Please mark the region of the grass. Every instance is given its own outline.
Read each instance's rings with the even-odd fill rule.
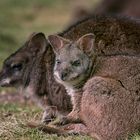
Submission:
[[[41,114],[41,110],[36,107],[33,106],[29,108],[28,106],[24,106],[16,104],[6,104],[2,105],[1,103],[0,108],[1,111],[0,116],[0,140],[49,140],[82,140],[91,140],[91,138],[90,137],[78,136],[68,136],[62,137],[64,136],[51,135],[44,134],[44,133],[35,129],[32,129],[25,127],[26,122],[31,121],[38,121],[42,118],[40,118]]]
[[[0,3],[0,69],[5,58],[6,58],[24,43],[24,42],[32,32],[43,32],[47,35],[61,31],[66,27],[70,20],[70,15],[74,9],[75,5],[87,5],[85,6],[89,7],[98,2],[98,0],[76,0],[76,4],[75,4],[75,0],[36,0],[1,0]],[[14,104],[0,104],[0,140],[82,140],[91,140],[91,138],[87,137],[78,136],[58,137],[55,135],[47,135],[39,131],[30,129],[24,126],[27,121],[40,120],[41,114],[41,110],[35,106],[31,106],[18,104],[12,103]],[[140,140],[140,137],[136,134],[132,140]],[[8,91],[12,89],[9,89],[5,91]],[[0,91],[2,90],[4,89],[0,89]]]

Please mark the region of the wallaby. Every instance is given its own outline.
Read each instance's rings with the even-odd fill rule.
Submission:
[[[48,44],[44,34],[42,33],[33,33],[29,38],[27,42],[18,50],[15,53],[11,55],[4,61],[3,68],[0,74],[0,85],[3,86],[10,87],[8,86],[19,88],[24,93],[28,95],[26,96],[31,96],[30,98],[36,101],[41,107],[44,111],[44,113],[42,119],[43,122],[49,122],[54,118],[62,114],[66,114],[70,111],[72,107],[71,106],[70,98],[66,93],[64,88],[53,80],[52,70],[54,58],[54,55],[48,46],[46,49],[46,47]]]
[[[140,91],[139,87],[140,79],[140,56],[124,55],[117,54],[115,55],[99,55],[96,51],[95,38],[95,34],[90,33],[83,36],[76,41],[67,40],[57,35],[52,35],[48,36],[48,39],[53,48],[56,55],[54,70],[54,75],[56,80],[60,83],[64,85],[68,93],[72,97],[73,108],[72,112],[66,116],[63,120],[61,120],[63,124],[77,122],[81,120],[87,127],[91,136],[99,140],[115,140],[125,138],[128,136],[126,135],[136,132],[140,127]]]
[[[91,57],[93,52],[92,47],[92,45],[94,41],[91,39],[94,39],[93,34],[87,34],[75,42],[70,41],[56,35],[57,36],[53,35],[48,36],[48,39],[54,50],[56,57],[54,69],[54,76],[57,82],[58,82],[65,86],[66,89],[68,93],[71,97],[73,105],[73,109],[67,117],[63,118],[62,122],[63,124],[73,122],[78,122],[80,118],[79,116],[81,99],[82,95],[82,88],[84,83],[85,85],[86,80],[89,76],[91,72],[91,70],[92,64],[95,58],[95,57],[90,59],[90,55]],[[77,48],[81,46],[84,45],[85,49],[87,50],[86,53],[82,53],[84,52]],[[81,43],[85,43],[85,41],[88,45],[83,44]]]
[[[66,93],[65,88],[56,82],[55,81],[53,75],[53,69],[55,56],[50,44],[46,42],[46,51],[43,51],[44,47],[39,46],[34,43],[32,45],[28,42],[33,42],[41,35],[34,35],[25,43],[26,44],[13,54],[6,59],[3,65],[3,68],[0,74],[0,85],[10,86],[25,87],[26,91],[29,92],[33,89],[27,88],[29,84],[33,77],[36,77],[34,73],[38,73],[38,78],[34,80],[37,84],[35,87],[34,92],[32,90],[33,97],[38,97],[37,99],[41,100],[41,105],[45,100],[47,105],[49,104],[47,108],[49,108],[44,114],[43,121],[47,121],[49,117],[47,116],[54,116],[55,113],[52,113],[52,110],[62,110],[57,114],[63,114],[60,112],[65,112],[64,115],[71,110],[71,104],[69,96]],[[93,17],[83,20],[71,26],[63,32],[58,34],[66,38],[75,41],[83,35],[91,32],[95,34],[95,38],[96,50],[99,54],[106,55],[126,54],[133,55],[139,55],[140,51],[139,42],[140,38],[140,34],[139,29],[140,31],[139,21],[136,21],[129,19],[117,17],[105,16],[93,16]],[[20,70],[18,76],[17,76],[13,70],[14,68],[10,65],[17,62],[17,67],[21,67],[20,65],[22,64],[22,68],[18,68],[22,70]],[[34,49],[39,51],[36,51],[37,56],[35,54],[33,58],[33,51]],[[34,65],[41,69],[37,72],[36,68],[32,66]],[[45,80],[44,75],[48,75]],[[39,44],[42,42],[44,42],[43,39]],[[22,80],[26,78],[28,80]],[[24,73],[25,69],[27,71]],[[38,58],[39,55],[39,60]],[[18,62],[19,59],[19,64]],[[43,81],[42,79],[43,76]],[[10,83],[9,81],[10,78]]]

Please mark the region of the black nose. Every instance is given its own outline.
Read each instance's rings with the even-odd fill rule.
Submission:
[[[68,73],[67,72],[63,72],[61,75],[61,79],[64,80],[65,80],[66,76],[67,78]]]

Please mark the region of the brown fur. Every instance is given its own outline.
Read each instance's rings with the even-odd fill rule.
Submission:
[[[89,132],[92,137],[96,137],[102,140],[112,140],[123,139],[127,137],[127,135],[132,133],[137,132],[140,127],[140,88],[139,90],[140,74],[139,76],[140,71],[139,67],[140,63],[140,57],[118,56],[114,56],[112,57],[107,57],[97,58],[97,62],[99,65],[95,67],[95,72],[90,80],[85,84],[81,105],[81,117],[86,125],[89,129]]]
[[[70,99],[68,95],[66,95],[66,92],[64,88],[60,85],[55,82],[52,72],[53,71],[53,63],[54,56],[50,49],[51,48],[48,48],[44,56],[41,55],[38,59],[36,63],[33,71],[31,75],[31,80],[32,80],[30,84],[32,85],[35,92],[34,93],[35,95],[39,95],[38,99],[42,99],[41,98],[39,94],[42,94],[44,99],[41,102],[42,106],[43,104],[48,107],[51,107],[47,109],[49,110],[51,108],[52,108],[50,111],[52,110],[57,111],[61,114],[66,114],[71,110],[71,106]],[[46,114],[47,112],[47,110],[46,109]],[[52,67],[50,67],[51,65]],[[44,78],[45,77],[47,78]],[[55,118],[55,115],[54,116]]]
[[[77,28],[72,27],[72,31],[67,33],[68,34],[62,36],[65,37],[68,39],[75,40],[73,41],[77,40],[81,33],[82,32],[86,33],[85,34],[90,32],[95,34],[95,50],[96,54],[101,55],[125,55],[139,55],[140,53],[139,40],[137,37],[139,36],[135,35],[138,33],[136,28],[138,27],[139,29],[139,24],[138,20],[137,23],[131,20],[121,18],[107,17],[94,17],[96,18],[91,18],[84,21],[79,24],[80,25],[75,27]],[[69,33],[71,33],[70,35],[69,37]],[[77,115],[72,115],[75,116]]]
[[[53,78],[53,74],[52,73],[53,67],[54,55],[49,47],[45,49],[41,53],[42,47],[43,46],[37,46],[40,41],[41,36],[45,36],[40,33],[37,33],[30,37],[28,41],[16,52],[10,56],[4,61],[3,68],[0,75],[0,82],[1,86],[2,84],[3,79],[10,78],[11,82],[7,85],[5,86],[12,86],[19,87],[23,89],[23,93],[27,91],[27,95],[43,108],[45,112],[43,116],[43,121],[49,122],[52,119],[62,114],[66,114],[72,109],[71,104],[69,96],[67,95],[65,90],[61,85],[57,84]],[[22,68],[20,71],[20,75],[15,77],[13,68],[9,65],[12,65],[14,63],[18,63],[22,64]],[[37,36],[39,36],[39,42],[37,42]],[[43,39],[47,44],[47,39],[46,41],[44,37]],[[30,42],[34,39],[34,41]]]
[[[110,55],[115,54],[113,55],[120,54],[127,54],[131,55],[135,54],[139,55],[140,52],[139,41],[140,40],[139,33],[140,26],[139,25],[140,22],[138,21],[131,20],[126,18],[117,17],[105,16],[96,16],[89,18],[77,23],[64,32],[59,35],[63,36],[65,38],[72,40],[76,40],[80,37],[85,34],[92,33],[94,34],[96,38],[95,41],[96,46],[96,50],[98,54]]]
[[[98,140],[118,140],[127,138],[131,134],[139,131],[140,125],[140,91],[139,87],[140,77],[140,57],[126,55],[118,55],[114,56],[97,56],[96,63],[93,64],[96,66],[93,74],[89,80],[88,80],[83,88],[83,96],[81,102],[81,106],[80,117],[84,124],[85,124],[85,128],[82,127],[80,128],[75,124],[73,125],[75,129],[72,128],[72,132],[78,133],[76,130],[80,129],[79,134],[80,133],[87,132],[83,134],[88,134],[94,138]],[[71,129],[65,130],[60,127],[60,131],[53,129],[52,133],[63,134],[63,130],[66,134],[70,134]],[[45,128],[45,132],[50,133],[50,129],[47,131]],[[39,129],[40,129],[40,126],[34,126]]]
[[[93,49],[95,38],[94,34],[89,33],[89,34],[84,35],[74,42],[61,37],[57,35],[52,35],[48,36],[48,40],[52,46],[54,51],[56,55],[55,61],[54,72],[54,76],[57,82],[61,84],[66,88],[67,92],[71,97],[72,105],[73,103],[73,108],[72,112],[69,113],[62,122],[64,123],[73,122],[79,122],[80,118],[79,117],[80,107],[80,103],[82,96],[82,90],[81,88],[85,82],[85,81],[89,76],[91,71],[92,61],[93,59],[90,60],[90,55],[93,58],[92,54],[94,53],[94,49]],[[95,58],[97,56],[94,56],[94,60]]]
[[[76,102],[73,102],[74,107],[73,108],[74,110],[66,117],[70,122],[77,117],[80,111],[80,119],[82,120],[89,130],[90,135],[95,138],[101,140],[110,140],[110,139],[114,140],[126,138],[130,134],[138,131],[140,127],[140,95],[139,96],[140,90],[139,86],[140,82],[140,55],[136,56],[127,54],[127,55],[122,54],[110,55],[99,55],[95,53],[93,56],[97,55],[95,60],[94,58],[93,66],[87,68],[92,70],[90,75],[91,79],[86,81],[85,80],[86,85],[83,89],[83,94],[79,94],[75,92],[78,90],[74,84],[71,84],[72,82],[70,78],[67,82],[67,78],[66,81],[62,79],[63,83],[62,84],[67,87],[67,83],[68,84],[72,86],[68,87],[74,92],[73,95],[74,95],[73,100]],[[60,63],[58,66],[56,63],[56,70],[60,75],[62,71],[69,70],[67,74],[69,78],[69,76],[77,72],[76,69],[72,69],[73,65],[69,64],[74,61],[72,59],[75,54],[76,60],[80,60],[81,56],[85,58],[84,49],[83,51],[83,55],[80,51],[80,56],[76,55],[79,53],[78,47],[82,46],[77,46],[71,43],[63,46],[61,42],[61,49],[56,54],[56,58],[59,59]],[[65,66],[63,70],[63,63],[65,59]],[[83,82],[83,80],[79,81],[77,77],[77,82]],[[54,45],[55,40],[50,43]],[[93,45],[94,49],[97,47]],[[80,66],[78,68],[82,67],[82,63]],[[86,51],[89,49],[86,47]],[[69,55],[67,58],[67,53]],[[82,92],[82,87],[80,87]],[[80,99],[82,95],[82,100]],[[87,47],[87,45],[83,46]],[[57,51],[56,49],[53,50]],[[55,46],[52,47],[55,48]]]

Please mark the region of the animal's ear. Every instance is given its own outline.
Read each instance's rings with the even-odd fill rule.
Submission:
[[[69,43],[69,40],[66,39],[57,35],[49,35],[48,37],[48,41],[51,45],[55,53],[59,53],[59,50],[64,47],[65,44]]]
[[[47,40],[44,34],[40,32],[41,33],[34,33],[30,35],[29,40],[29,44],[28,44],[30,48],[31,51],[37,53],[39,52],[43,53],[45,51],[47,44]]]
[[[34,32],[30,34],[27,40],[30,41],[32,38],[34,36],[38,33]]]
[[[90,54],[94,51],[95,39],[95,35],[93,33],[89,33],[84,35],[79,39],[78,39],[77,43],[79,48],[85,53],[89,55]]]

